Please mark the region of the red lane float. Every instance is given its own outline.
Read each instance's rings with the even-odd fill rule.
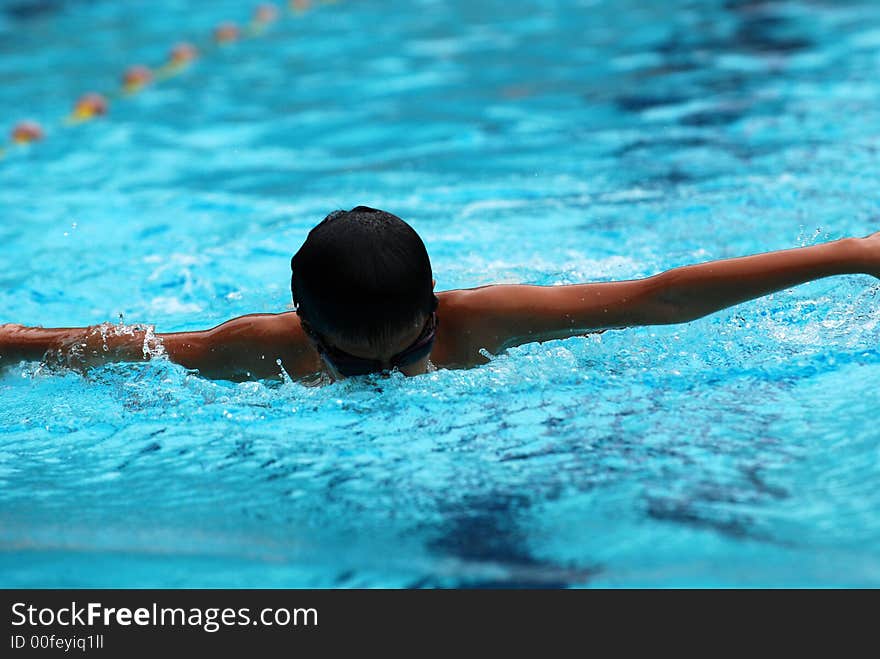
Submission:
[[[126,93],[133,93],[138,91],[151,82],[153,78],[152,72],[148,67],[140,65],[135,65],[126,70],[123,77],[123,87]]]
[[[108,104],[106,98],[100,94],[94,93],[88,93],[80,97],[75,105],[70,118],[76,121],[85,121],[96,117],[106,115],[108,108]]]
[[[275,22],[278,18],[279,13],[277,7],[272,4],[261,4],[256,9],[253,18],[253,23],[260,25],[266,25]]]
[[[43,129],[38,123],[31,121],[20,121],[13,129],[11,133],[11,139],[14,144],[23,144],[35,142],[44,139],[44,134]]]
[[[182,66],[191,62],[199,56],[196,47],[189,43],[183,42],[175,45],[172,49],[169,56],[169,64],[176,67]]]
[[[222,44],[237,41],[240,37],[240,31],[238,27],[235,23],[227,22],[217,26],[214,31],[214,38],[216,42]]]
[[[165,65],[159,68],[156,76],[148,67],[139,65],[130,67],[123,75],[123,91],[128,94],[134,93],[151,83],[171,76],[178,70],[199,57],[199,51],[191,44],[183,42],[174,46]],[[107,113],[109,104],[106,97],[96,93],[88,93],[79,98],[65,123],[71,124],[89,120]],[[12,130],[10,134],[11,142],[15,144],[26,144],[42,140],[45,136],[42,126],[33,121],[20,121]],[[259,34],[265,26],[278,20],[280,14],[276,5],[267,3],[257,6],[248,29],[248,36]],[[242,32],[234,22],[223,22],[215,28],[213,34],[216,43],[225,44],[237,41],[242,38]],[[313,5],[312,0],[287,0],[290,10],[299,13],[306,11]],[[3,154],[2,143],[0,145],[0,158]],[[337,0],[323,0],[329,4]]]

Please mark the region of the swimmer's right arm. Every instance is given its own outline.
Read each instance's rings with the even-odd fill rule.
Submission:
[[[22,361],[40,361],[48,351],[61,343],[66,338],[72,338],[73,334],[82,330],[78,328],[66,328],[50,329],[35,327],[28,327],[16,324],[1,324],[0,329],[0,368],[16,364]]]
[[[72,328],[54,328],[32,327],[15,324],[0,325],[0,367],[13,365],[23,361],[48,361],[80,370],[105,363],[143,361],[150,358],[151,352],[145,351],[145,347],[152,349],[156,347],[159,341],[155,336],[148,336],[147,330],[128,327],[122,328],[108,324],[96,326]]]
[[[121,362],[144,361],[152,356],[145,348],[154,349],[160,341],[153,335],[148,335],[147,330],[128,327],[123,328],[108,324],[96,326],[73,328],[54,328],[32,327],[15,324],[0,325],[0,365],[7,366],[24,361],[48,361],[73,368],[82,369],[110,362]]]
[[[9,324],[0,326],[0,368],[21,362],[45,360],[82,371],[109,362],[132,362],[145,361],[161,354],[184,367],[196,370],[204,377],[229,380],[280,378],[282,365],[289,374],[296,376],[300,366],[309,356],[307,343],[300,329],[297,314],[254,314],[240,317],[204,331],[155,334],[143,327],[106,325],[78,328],[43,328]]]
[[[310,370],[302,365],[311,357],[309,345],[301,329],[298,317],[294,312],[278,314],[252,314],[233,319],[206,331],[158,334],[165,352],[172,361],[194,370],[209,378],[237,380],[270,379],[281,377],[282,369],[294,378]]]

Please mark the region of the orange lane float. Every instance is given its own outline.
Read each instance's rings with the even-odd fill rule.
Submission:
[[[13,129],[11,133],[11,139],[13,143],[20,144],[32,143],[44,139],[44,134],[43,129],[38,123],[31,121],[20,121]]]
[[[190,43],[180,42],[171,50],[167,61],[154,72],[150,68],[140,65],[131,67],[125,71],[123,78],[123,94],[134,94],[149,84],[161,81],[173,75],[200,56],[199,51]],[[277,21],[281,17],[277,5],[265,3],[257,7],[247,28],[247,34],[243,35],[237,24],[232,22],[221,23],[214,29],[213,36],[215,42],[222,45],[237,41],[246,36],[254,36],[260,34],[266,26]],[[84,122],[107,114],[109,105],[108,97],[95,93],[88,93],[80,97],[63,123],[69,125]],[[31,121],[20,121],[10,133],[10,141],[15,144],[25,144],[42,140],[45,136],[43,129],[38,123]],[[292,12],[303,13],[314,5],[313,0],[288,0],[287,4]],[[0,157],[4,156],[4,147],[0,142]],[[321,0],[328,5],[337,0]],[[117,94],[111,94],[109,98],[116,98]]]
[[[195,60],[199,56],[196,47],[189,43],[183,42],[175,45],[172,49],[169,56],[169,65],[176,67],[181,67]]]
[[[155,81],[162,81],[179,73],[188,67],[199,55],[198,50],[191,44],[186,42],[182,42],[177,44],[170,50],[167,62],[156,70]]]
[[[223,23],[216,27],[214,31],[214,38],[216,42],[222,44],[237,41],[240,37],[240,31],[238,27],[235,23],[227,22],[228,23]]]
[[[80,97],[75,106],[69,118],[73,121],[80,122],[89,120],[98,116],[102,116],[106,114],[108,109],[108,104],[106,99],[103,95],[95,93],[89,93]]]
[[[153,78],[152,72],[147,66],[137,65],[127,69],[123,77],[123,88],[126,93],[135,93],[151,82]]]
[[[276,6],[272,4],[261,4],[256,9],[253,18],[253,22],[256,24],[264,25],[275,22],[278,18],[278,10]]]

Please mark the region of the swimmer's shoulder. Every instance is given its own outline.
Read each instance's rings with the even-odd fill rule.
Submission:
[[[277,313],[256,313],[238,317],[209,330],[209,342],[242,366],[242,370],[249,376],[259,378],[280,376],[279,363],[291,377],[296,378],[312,374],[319,365],[319,358],[303,332],[298,315],[294,312]]]
[[[490,357],[524,341],[516,342],[517,337],[527,337],[530,342],[534,333],[530,329],[534,318],[547,317],[549,305],[547,293],[554,291],[553,287],[546,287],[511,284],[494,284],[473,288],[447,291],[436,294],[439,300],[438,315],[440,322],[435,350],[431,353],[434,365],[450,368],[475,366],[488,362]]]
[[[441,368],[468,368],[488,361],[481,351],[492,346],[492,329],[486,321],[482,288],[449,290],[437,293],[439,301],[438,312],[439,323],[436,343],[431,355],[431,360],[434,365]]]
[[[319,358],[304,333],[299,316],[295,311],[281,313],[253,314],[242,318],[249,318],[250,327],[248,331],[255,343],[265,352],[272,355],[275,360],[281,360],[282,365],[289,375],[294,378],[312,374],[319,365]]]

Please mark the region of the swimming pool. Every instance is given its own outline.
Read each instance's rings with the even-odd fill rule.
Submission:
[[[207,327],[239,314],[289,310],[289,259],[310,228],[330,210],[366,203],[408,219],[426,240],[440,290],[503,282],[547,284],[639,277],[685,263],[776,249],[878,230],[880,7],[870,2],[675,2],[656,7],[630,0],[343,1],[281,20],[263,35],[217,50],[186,72],[114,105],[105,120],[50,131],[44,143],[10,150],[0,164],[0,322],[71,326],[113,321],[154,323],[160,332]],[[876,426],[880,378],[880,287],[867,276],[820,281],[682,326],[636,329],[517,348],[480,368],[309,388],[296,384],[208,382],[166,362],[103,367],[85,377],[26,363],[0,375],[0,586],[250,587],[880,585],[880,432]],[[220,21],[247,19],[242,2],[136,1],[52,4],[0,3],[0,130],[27,115],[51,127],[82,92],[113,88],[126,65],[161,61],[172,43],[206,34]]]

